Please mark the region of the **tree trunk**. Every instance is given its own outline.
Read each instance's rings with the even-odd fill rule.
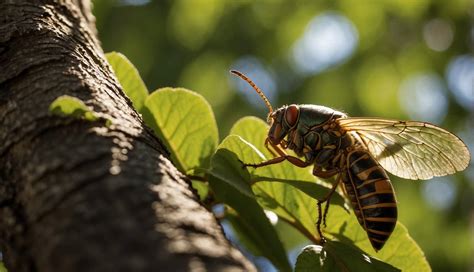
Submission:
[[[89,1],[74,0],[36,1],[0,0],[0,246],[7,268],[11,271],[195,271],[255,270],[253,266],[225,239],[221,228],[214,216],[201,205],[186,179],[171,163],[164,147],[133,109],[130,102],[123,94],[105,59],[95,35],[94,18],[91,14]],[[48,111],[49,104],[56,98],[64,94],[78,97],[102,116],[113,122],[109,127],[102,121],[91,121],[53,116]]]

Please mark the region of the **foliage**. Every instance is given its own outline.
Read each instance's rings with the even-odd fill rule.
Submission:
[[[94,121],[98,119],[98,117],[92,110],[87,107],[83,101],[75,97],[64,95],[55,99],[50,105],[49,110],[52,114],[65,117],[66,116],[70,116],[76,118],[82,118],[89,121]]]
[[[245,117],[236,122],[227,137],[218,145],[217,127],[212,110],[204,98],[188,90],[180,88],[162,88],[147,96],[141,110],[145,121],[167,144],[175,164],[194,179],[194,185],[209,187],[202,191],[201,199],[206,199],[210,210],[216,205],[225,204],[225,213],[223,219],[230,223],[245,247],[255,255],[266,256],[278,270],[290,272],[291,266],[287,257],[287,252],[277,231],[266,214],[269,210],[317,246],[308,247],[301,252],[295,271],[308,271],[308,266],[329,269],[337,268],[341,271],[375,270],[380,271],[397,271],[394,266],[405,271],[431,271],[421,250],[410,236],[400,222],[385,249],[378,253],[374,252],[369,245],[367,238],[354,216],[344,209],[345,205],[344,197],[338,193],[333,197],[328,218],[328,227],[325,232],[330,241],[323,244],[314,225],[317,217],[316,200],[321,198],[328,192],[330,184],[314,177],[307,168],[297,168],[287,162],[255,169],[242,167],[242,162],[255,163],[268,159],[272,155],[262,146],[269,126],[256,117]],[[119,81],[124,80],[118,74]],[[398,250],[403,245],[404,250]]]
[[[49,108],[49,112],[53,115],[63,117],[67,117],[75,119],[85,120],[91,122],[96,121],[103,122],[104,125],[108,127],[112,125],[112,121],[106,117],[102,114],[94,111],[84,103],[81,99],[68,95],[64,95],[57,98],[50,104]]]
[[[120,83],[122,85],[122,89],[132,102],[134,107],[138,112],[142,109],[145,99],[148,95],[148,91],[137,70],[123,54],[116,52],[111,52],[106,54],[107,61],[108,61],[117,77],[121,78]]]
[[[193,173],[198,167],[207,168],[209,164],[210,157],[217,145],[218,139],[218,133],[216,124],[213,113],[209,105],[200,95],[181,88],[162,88],[149,95],[146,99],[143,114],[145,120],[165,142],[167,146],[172,153],[172,158],[181,171],[188,173]],[[180,103],[186,100],[186,104]]]

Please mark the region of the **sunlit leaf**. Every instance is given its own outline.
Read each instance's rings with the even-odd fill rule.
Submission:
[[[375,252],[370,243],[365,232],[358,222],[354,214],[348,214],[339,207],[331,207],[327,219],[327,225],[326,232],[330,233],[341,241],[352,244],[371,255],[404,271],[432,271],[422,251],[414,240],[410,237],[406,228],[398,221],[394,231],[384,246],[379,252]]]
[[[207,168],[209,164],[211,154],[213,154],[217,145],[218,139],[218,133],[215,119],[212,110],[207,102],[201,95],[182,88],[163,88],[156,91],[147,97],[143,110],[143,116],[147,124],[151,126],[164,142],[171,152],[171,157],[173,161],[181,171],[189,173],[189,171],[199,168]]]
[[[335,241],[330,241],[321,246],[312,245],[305,247],[298,257],[295,269],[296,272],[325,271],[331,272],[336,271],[350,272],[351,271],[357,272],[362,271],[384,271],[391,272],[400,270],[388,264],[369,256],[355,247],[350,245]]]
[[[200,181],[192,180],[192,186],[197,192],[201,201],[204,201],[208,195],[209,189],[208,184],[204,182]]]
[[[7,272],[7,270],[4,265],[3,262],[0,261],[0,272]]]
[[[281,183],[266,182],[262,182],[252,186],[254,191],[260,204],[265,208],[274,212],[282,219],[286,221],[295,227],[309,239],[315,241],[319,236],[316,231],[317,211],[315,200],[297,189],[289,185]]]
[[[76,118],[83,118],[89,121],[94,121],[98,119],[95,113],[81,100],[75,97],[64,95],[55,99],[49,106],[49,110],[52,114],[65,117],[68,116]]]
[[[309,239],[300,232],[295,228],[291,226],[288,222],[282,220],[278,220],[277,224],[275,226],[276,231],[286,250],[289,251],[301,248],[301,246],[310,243]]]
[[[233,125],[229,133],[231,135],[233,134],[241,136],[242,138],[251,143],[264,154],[265,157],[270,157],[271,153],[264,147],[264,142],[266,137],[268,133],[269,127],[264,121],[259,118],[251,116],[247,116],[240,119]]]
[[[111,52],[106,54],[107,60],[112,67],[114,72],[122,87],[125,94],[129,97],[133,104],[134,108],[139,112],[143,106],[145,100],[148,95],[148,91],[136,68],[134,66],[124,55],[118,52]]]

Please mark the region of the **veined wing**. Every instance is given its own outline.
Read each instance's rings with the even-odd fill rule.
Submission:
[[[351,131],[360,137],[362,141],[380,164],[388,171],[397,176],[408,179],[429,179],[436,176],[443,176],[464,170],[468,166],[470,159],[470,154],[466,146],[458,137],[443,129],[428,123],[411,121],[401,121],[378,118],[342,118],[337,120],[340,126],[347,131]]]

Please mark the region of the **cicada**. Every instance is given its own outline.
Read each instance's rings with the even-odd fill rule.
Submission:
[[[294,104],[286,105],[274,110],[262,91],[247,77],[238,71],[230,71],[249,83],[262,98],[269,110],[267,121],[271,125],[264,145],[276,157],[257,164],[243,164],[247,167],[262,167],[287,161],[298,167],[313,166],[312,174],[323,179],[335,177],[332,188],[324,198],[317,201],[319,214],[316,225],[318,233],[324,239],[321,230],[321,223],[325,221],[330,199],[339,184],[351,204],[358,221],[367,234],[371,244],[376,251],[381,249],[393,231],[397,221],[397,203],[394,191],[387,171],[404,179],[423,180],[455,173],[463,170],[469,165],[470,155],[465,144],[458,137],[447,131],[434,125],[424,122],[391,120],[379,118],[371,118],[349,117],[343,113],[327,107],[307,104],[299,105]],[[288,155],[284,149],[293,150],[297,157]],[[320,206],[326,202],[324,214]]]

